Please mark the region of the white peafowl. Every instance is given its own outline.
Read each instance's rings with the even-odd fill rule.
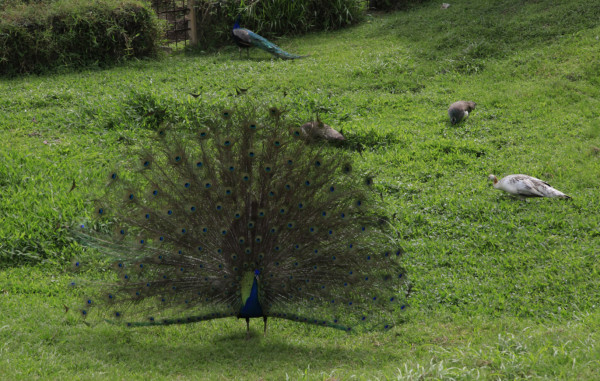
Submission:
[[[533,197],[539,197],[560,198],[569,199],[572,198],[557,190],[544,181],[527,175],[520,174],[510,175],[506,176],[499,181],[495,175],[491,174],[488,177],[493,183],[494,188],[505,191],[522,199]]]

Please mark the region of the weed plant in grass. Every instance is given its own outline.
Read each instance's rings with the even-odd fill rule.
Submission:
[[[162,61],[132,63],[109,70],[3,80],[0,84],[2,153],[0,171],[0,216],[2,255],[0,318],[0,372],[10,377],[173,378],[350,378],[526,378],[593,379],[598,366],[600,262],[600,151],[598,42],[600,5],[594,0],[570,2],[457,2],[444,11],[434,2],[402,13],[368,18],[363,24],[349,29],[285,40],[282,49],[311,53],[310,57],[292,62],[272,60],[267,53],[254,53],[250,59],[240,58],[234,45],[207,56],[173,56]],[[127,330],[105,324],[89,329],[62,305],[75,305],[81,295],[66,292],[68,259],[81,253],[63,230],[52,227],[88,216],[87,201],[101,188],[104,171],[118,162],[129,146],[148,144],[150,134],[163,120],[186,124],[185,116],[193,109],[200,117],[235,94],[235,87],[249,88],[247,96],[289,108],[288,117],[299,123],[318,117],[347,136],[358,166],[377,171],[376,185],[406,251],[405,266],[413,284],[409,321],[389,335],[346,336],[337,332],[277,322],[264,340],[258,333],[245,343],[243,323],[234,320],[161,329]],[[487,174],[524,173],[543,179],[573,197],[571,201],[535,199],[522,202],[492,189]],[[446,111],[449,104],[459,99],[476,100],[478,107],[463,124],[451,126]],[[102,273],[90,272],[89,279],[102,278]],[[74,178],[78,187],[69,193]]]

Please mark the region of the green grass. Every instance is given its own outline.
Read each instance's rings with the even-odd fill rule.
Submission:
[[[600,316],[598,312],[578,312],[570,315],[569,319],[555,319],[543,321],[506,316],[496,318],[480,314],[469,316],[438,311],[433,315],[413,310],[409,322],[386,333],[348,335],[343,332],[276,320],[270,322],[268,336],[263,337],[261,332],[262,320],[251,321],[252,338],[245,340],[244,320],[226,319],[190,325],[131,329],[105,324],[90,327],[83,324],[70,312],[65,314],[65,306],[74,298],[67,290],[69,275],[50,276],[47,268],[22,268],[4,271],[10,283],[0,298],[3,314],[0,329],[0,372],[8,379],[267,379],[382,379],[415,380],[424,378],[437,379],[506,379],[529,378],[570,379],[595,379],[600,361],[599,336]]]
[[[276,41],[287,51],[311,56],[297,61],[274,61],[265,53],[254,50],[248,60],[232,47],[211,55],[178,55],[159,61],[141,61],[110,69],[0,80],[0,264],[0,373],[9,379],[30,378],[284,379],[419,379],[529,378],[590,379],[597,377],[600,306],[600,65],[598,60],[600,7],[595,1],[553,2],[482,1],[454,3],[445,11],[436,2],[405,12],[368,18],[364,24],[344,30]],[[347,335],[336,331],[274,321],[266,338],[262,337],[255,321],[252,340],[244,341],[244,323],[233,319],[189,325],[128,330],[104,324],[91,328],[79,322],[72,310],[65,314],[63,305],[75,305],[80,295],[68,289],[70,260],[82,252],[70,239],[64,226],[90,215],[88,200],[101,192],[105,171],[117,163],[130,146],[145,143],[152,129],[163,120],[180,120],[192,109],[203,113],[230,100],[236,86],[250,89],[248,94],[263,102],[287,106],[289,118],[299,122],[311,119],[317,111],[324,122],[344,131],[359,166],[375,170],[378,191],[407,253],[403,261],[413,285],[407,322],[386,334]],[[542,199],[520,202],[492,189],[487,174],[524,173],[541,178],[573,197],[573,201]],[[464,124],[451,127],[445,109],[458,99],[477,101],[478,107]],[[78,187],[69,192],[74,179]]]

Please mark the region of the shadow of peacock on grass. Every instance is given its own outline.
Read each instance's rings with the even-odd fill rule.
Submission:
[[[92,371],[109,368],[108,373],[113,375],[131,372],[155,373],[170,377],[175,375],[190,376],[204,371],[212,375],[220,375],[226,379],[260,374],[265,371],[271,374],[279,372],[282,378],[287,374],[293,376],[308,366],[314,370],[344,369],[346,373],[354,367],[361,367],[368,363],[381,366],[401,361],[398,353],[394,354],[389,348],[383,349],[375,345],[364,345],[379,335],[350,335],[340,331],[307,326],[273,319],[266,337],[262,336],[260,319],[253,319],[259,325],[251,330],[250,339],[246,339],[244,320],[235,318],[181,326],[126,328],[103,324],[90,328],[81,325],[74,329],[77,333],[64,337],[63,348],[67,357],[76,356],[81,351],[86,352],[87,367]]]
[[[385,332],[361,334],[351,334],[338,330],[297,323],[279,319],[270,319],[266,338],[262,333],[262,319],[251,319],[250,339],[246,339],[245,319],[228,318],[182,325],[142,327],[131,328],[102,322],[92,326],[83,322],[78,312],[64,307],[75,304],[79,298],[69,291],[70,272],[44,276],[39,268],[22,267],[0,271],[0,279],[9,281],[2,283],[0,297],[0,374],[17,375],[26,379],[177,379],[285,379],[287,375],[293,379],[304,377],[310,368],[310,378],[315,375],[320,379],[340,374],[377,374],[383,369],[392,373],[410,346],[401,349],[398,343],[407,341],[402,337],[405,327],[400,326]]]

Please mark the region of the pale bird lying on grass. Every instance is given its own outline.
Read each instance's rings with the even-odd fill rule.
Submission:
[[[495,175],[491,174],[487,177],[493,181],[494,188],[505,191],[522,199],[529,197],[549,197],[570,199],[570,197],[552,187],[547,183],[539,179],[526,175],[520,174],[510,175],[506,176],[499,181]]]
[[[452,125],[460,122],[468,117],[470,112],[471,112],[475,109],[476,103],[471,101],[458,101],[452,104],[451,104],[448,110],[448,114],[450,118]]]
[[[334,129],[328,125],[324,123],[319,120],[316,121],[308,122],[302,125],[301,129],[305,137],[310,140],[342,141],[345,140],[344,136],[339,132]]]

